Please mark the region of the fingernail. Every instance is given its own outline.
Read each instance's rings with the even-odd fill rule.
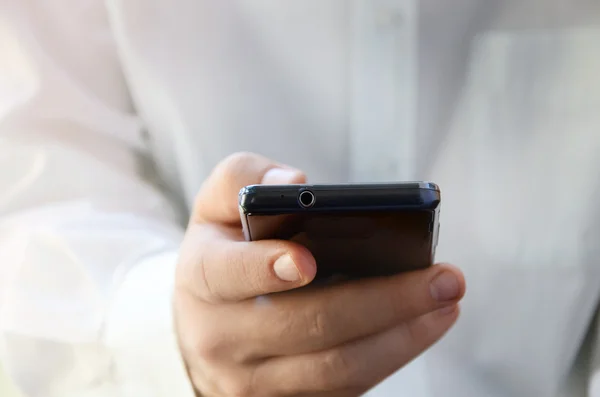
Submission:
[[[289,184],[299,177],[299,172],[295,170],[291,169],[277,168],[273,168],[265,173],[262,180],[262,184],[269,185],[285,184]]]
[[[459,281],[453,273],[449,271],[444,271],[433,279],[430,285],[430,290],[432,297],[436,300],[440,302],[444,302],[456,299],[460,295],[460,290]]]
[[[274,271],[278,278],[284,281],[291,282],[295,282],[301,280],[300,274],[295,264],[290,255],[284,255],[276,260],[274,264]]]

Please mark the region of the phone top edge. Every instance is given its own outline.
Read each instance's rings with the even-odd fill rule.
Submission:
[[[240,211],[246,215],[296,213],[309,211],[314,212],[340,211],[417,210],[435,210],[440,205],[440,189],[436,184],[429,182],[408,182],[406,183],[379,183],[365,184],[315,185],[304,184],[292,185],[253,185],[247,186],[240,191],[239,198]],[[314,194],[315,198],[314,204],[307,208],[299,204],[299,194],[305,191],[309,191]]]
[[[246,186],[240,190],[240,195],[249,193],[256,190],[275,190],[277,189],[292,190],[300,188],[309,189],[326,190],[355,189],[359,190],[384,189],[422,189],[433,190],[439,192],[440,190],[439,186],[433,182],[425,181],[417,181],[413,182],[401,182],[395,183],[391,182],[387,183],[355,183],[333,184],[297,184],[275,185],[266,185],[256,184]]]

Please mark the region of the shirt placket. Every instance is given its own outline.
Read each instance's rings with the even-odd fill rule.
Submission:
[[[352,68],[350,73],[351,101],[350,106],[349,171],[351,182],[410,180],[414,172],[415,141],[417,36],[418,20],[416,0],[353,0],[352,25]]]

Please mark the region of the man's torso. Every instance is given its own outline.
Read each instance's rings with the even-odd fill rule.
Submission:
[[[225,155],[238,150],[255,151],[306,170],[312,181],[331,182],[430,178],[442,186],[444,196],[439,259],[455,262],[464,269],[469,286],[461,320],[447,338],[422,359],[381,386],[373,395],[517,396],[551,396],[564,385],[598,299],[597,197],[600,139],[600,3],[589,1],[406,1],[316,0],[293,2],[270,0],[213,2],[184,0],[147,2],[110,1],[110,14],[126,73],[138,111],[146,121],[153,152],[163,179],[189,203],[211,168]]]

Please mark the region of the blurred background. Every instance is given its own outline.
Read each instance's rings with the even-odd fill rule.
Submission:
[[[2,358],[10,360],[11,372],[32,397],[76,397],[84,387],[98,387],[98,396],[110,396],[114,387],[141,387],[135,397],[162,387],[161,376],[171,368],[161,354],[150,354],[157,341],[147,338],[168,335],[169,312],[156,309],[162,291],[165,304],[170,292],[157,276],[149,292],[138,284],[140,298],[114,302],[126,273],[163,250],[175,257],[197,190],[219,160],[236,151],[253,151],[306,171],[311,182],[364,182],[431,179],[442,186],[444,201],[438,259],[459,264],[470,284],[460,323],[431,353],[427,369],[434,380],[431,395],[470,397],[599,397],[587,392],[600,370],[586,359],[583,372],[576,367],[582,348],[596,352],[600,336],[593,322],[600,294],[600,207],[600,0],[246,0],[68,1],[0,0],[0,338],[0,397],[20,397],[2,369]],[[397,397],[409,381],[401,372],[372,396]],[[117,376],[111,360],[120,361]],[[62,387],[76,391],[64,396]],[[581,343],[590,334],[590,347]]]

